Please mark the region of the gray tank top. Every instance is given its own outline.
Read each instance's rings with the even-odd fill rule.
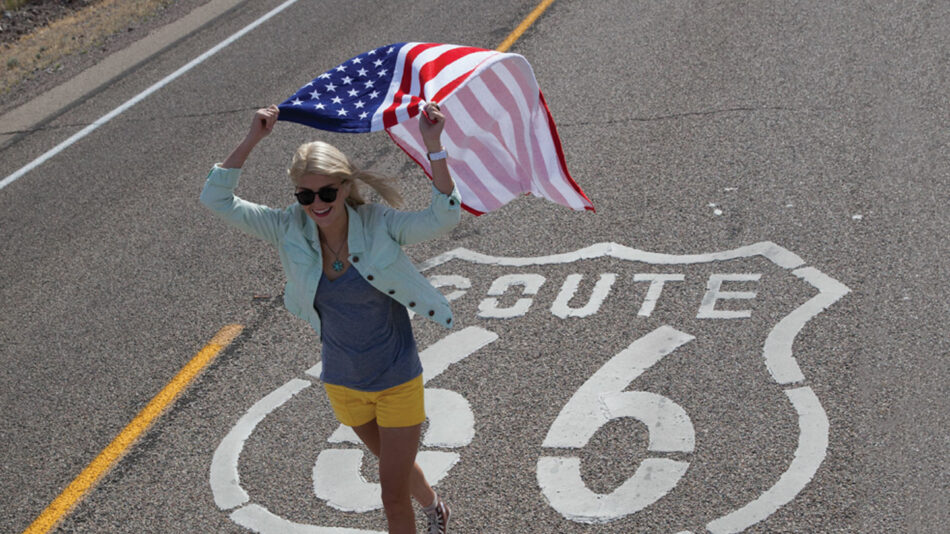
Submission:
[[[408,314],[404,306],[370,285],[353,266],[349,266],[342,276],[332,281],[322,274],[314,300],[314,306],[321,319],[322,361],[321,381],[363,391],[379,391],[405,383],[421,374],[422,369]]]

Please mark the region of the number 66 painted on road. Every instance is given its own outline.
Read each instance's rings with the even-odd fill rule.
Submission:
[[[544,447],[583,449],[600,427],[617,418],[632,417],[645,424],[649,431],[648,451],[692,453],[695,443],[694,428],[684,409],[666,397],[653,393],[638,391],[622,391],[637,377],[663,357],[695,338],[668,326],[663,326],[640,338],[612,358],[581,386],[563,408],[551,427],[543,443]],[[669,492],[686,472],[690,463],[662,458],[646,458],[630,478],[610,494],[596,494],[587,488],[580,475],[580,458],[574,457],[542,456],[537,463],[537,478],[543,493],[553,508],[570,520],[586,523],[608,522],[636,512],[657,501]]]

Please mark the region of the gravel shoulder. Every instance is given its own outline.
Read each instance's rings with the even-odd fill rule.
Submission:
[[[62,84],[116,52],[145,37],[152,31],[185,16],[209,0],[144,0],[136,2],[124,2],[116,0],[42,0],[3,14],[0,43],[3,60],[0,64],[0,115],[30,101],[34,97]]]

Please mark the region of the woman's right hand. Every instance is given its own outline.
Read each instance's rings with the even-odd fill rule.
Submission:
[[[248,138],[258,141],[269,135],[272,131],[274,126],[278,119],[279,111],[276,105],[271,106],[257,110],[248,134]]]
[[[271,106],[257,110],[249,131],[245,138],[230,154],[220,166],[227,169],[241,168],[256,145],[260,141],[271,133],[279,115],[279,111],[276,105]]]

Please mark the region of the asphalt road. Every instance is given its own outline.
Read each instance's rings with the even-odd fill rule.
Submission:
[[[536,198],[523,198],[478,219],[467,214],[452,234],[406,250],[457,295],[453,333],[415,320],[420,348],[459,334],[429,353],[457,359],[428,383],[449,416],[427,428],[455,431],[423,443],[423,451],[451,466],[436,488],[454,507],[454,532],[945,532],[948,521],[948,261],[950,221],[950,9],[945,3],[663,3],[557,0],[511,49],[530,60],[559,129],[569,168],[598,211],[578,213]],[[329,438],[337,426],[317,380],[307,373],[319,360],[319,339],[281,307],[283,277],[275,251],[214,219],[197,200],[206,172],[242,138],[255,108],[281,101],[316,74],[372,47],[408,39],[496,47],[535,5],[532,1],[381,4],[300,1],[0,191],[0,399],[0,447],[0,532],[21,532],[225,324],[241,323],[243,332],[60,525],[60,532],[323,532],[330,527],[382,531],[382,511],[344,512],[373,480],[373,464],[337,473],[331,491],[354,489],[354,495],[323,499],[316,488],[361,449]],[[12,173],[280,4],[268,0],[241,5],[0,153],[0,178]],[[383,135],[341,136],[282,122],[245,167],[240,196],[279,207],[292,200],[284,170],[296,145],[316,137],[331,141],[365,166],[394,175],[413,208],[425,206],[429,188],[422,173]],[[670,418],[650,422],[641,409],[653,403]]]

